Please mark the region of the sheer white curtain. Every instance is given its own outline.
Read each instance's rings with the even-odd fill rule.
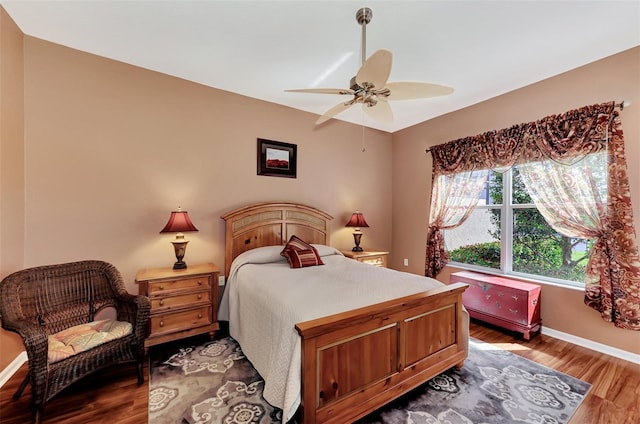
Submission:
[[[607,151],[602,151],[597,153],[589,154],[582,159],[572,164],[564,164],[549,160],[518,165],[521,178],[532,200],[545,219],[555,230],[564,235],[570,237],[593,239],[600,237],[604,232],[603,222],[607,214]]]
[[[432,183],[431,206],[429,220],[429,229],[427,239],[427,261],[424,274],[433,278],[449,259],[449,254],[445,248],[442,230],[455,228],[462,224],[474,210],[486,185],[489,170],[476,170],[450,175],[439,175]]]
[[[601,270],[602,266],[610,261],[612,249],[610,243],[616,239],[609,237],[606,223],[608,214],[607,191],[608,173],[607,150],[591,154],[572,164],[564,164],[549,160],[518,165],[521,178],[532,200],[549,225],[564,236],[595,240],[596,244],[592,250],[586,270],[585,285],[601,284],[603,277]]]

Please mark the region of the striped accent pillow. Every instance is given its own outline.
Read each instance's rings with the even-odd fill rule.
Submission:
[[[316,249],[312,246],[293,234],[284,248],[281,253],[287,260],[291,268],[300,268],[320,265],[324,265]]]
[[[305,267],[321,265],[323,264],[319,257],[315,251],[315,249],[310,249],[308,250],[290,250],[286,256],[291,268],[301,268]]]

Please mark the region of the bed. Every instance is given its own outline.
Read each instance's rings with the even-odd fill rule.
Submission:
[[[244,353],[265,380],[264,398],[271,404],[283,410],[283,422],[294,418],[303,423],[345,423],[357,420],[451,367],[462,367],[468,351],[468,317],[461,300],[466,284],[445,285],[433,279],[373,266],[346,258],[330,245],[330,215],[310,206],[293,203],[257,203],[237,209],[222,216],[226,223],[225,262],[226,286],[219,312],[220,320],[229,320],[229,332],[239,343]],[[293,234],[314,246],[324,265],[290,270],[287,260],[279,254]]]

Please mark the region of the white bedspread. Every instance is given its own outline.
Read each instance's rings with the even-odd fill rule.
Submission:
[[[437,280],[412,274],[376,267],[345,258],[340,252],[327,246],[314,245],[318,250],[325,265],[292,270],[280,253],[282,246],[272,246],[255,249],[241,254],[233,262],[218,315],[221,320],[228,320],[230,335],[239,342],[244,353],[265,380],[264,397],[270,404],[283,410],[285,422],[292,418],[301,402],[301,340],[294,327],[297,323],[443,286]]]

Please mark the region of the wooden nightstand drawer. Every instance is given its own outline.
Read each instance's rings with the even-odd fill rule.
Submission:
[[[191,278],[175,280],[170,280],[154,282],[149,282],[149,296],[162,292],[177,290],[197,289],[209,286],[209,277],[206,275],[195,278]]]
[[[357,252],[349,251],[341,251],[343,255],[347,257],[361,262],[380,267],[387,267],[387,262],[388,252],[368,251]]]
[[[153,316],[150,317],[151,325],[151,334],[155,334],[159,335],[165,333],[177,331],[205,325],[211,324],[210,307],[204,306],[196,309],[186,310]]]
[[[174,309],[182,307],[185,307],[196,304],[200,302],[211,303],[210,292],[208,291],[201,291],[181,295],[171,296],[162,296],[150,297],[152,310],[170,309]]]
[[[219,269],[213,264],[200,264],[190,265],[187,269],[175,270],[171,268],[161,268],[141,270],[136,276],[136,281],[139,285],[139,293],[150,298],[151,303],[148,337],[145,341],[145,348],[154,345],[207,332],[212,338],[219,327],[217,320],[217,293]]]
[[[373,256],[365,258],[357,259],[361,262],[381,267],[386,267],[386,255],[382,256],[383,255],[375,255],[377,256]]]

